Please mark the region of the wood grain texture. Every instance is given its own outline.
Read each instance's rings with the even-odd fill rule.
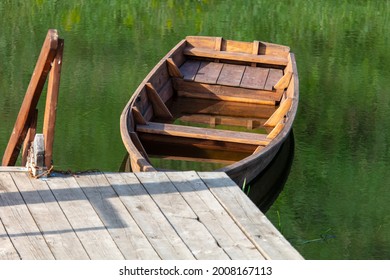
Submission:
[[[95,173],[90,175],[87,174],[78,176],[77,181],[80,186],[98,215],[104,224],[118,248],[126,259],[160,259],[158,255],[129,213],[114,190],[111,186],[104,174]]]
[[[136,173],[137,177],[156,203],[175,230],[180,236],[197,260],[198,259],[229,259],[229,257],[219,245],[204,225],[199,221],[199,217],[194,212],[175,187],[164,173]]]
[[[243,194],[240,188],[224,173],[200,172],[198,174],[218,200],[224,208],[240,227],[241,229],[253,243],[266,259],[302,259],[302,257],[281,234],[277,230],[261,211],[253,204],[247,196]]]
[[[37,105],[48,74],[51,68],[51,64],[56,54],[58,43],[58,35],[56,30],[50,29],[47,34],[44,42],[33,73],[20,109],[11,135],[3,156],[2,165],[15,165],[18,156],[24,139],[28,130],[27,124]]]
[[[14,247],[21,259],[30,260],[34,259],[47,260],[55,259],[52,252],[50,248],[26,205],[13,180],[9,173],[0,173],[0,219]]]
[[[234,52],[224,51],[217,51],[204,48],[187,48],[184,50],[184,54],[189,56],[211,58],[216,59],[220,59],[238,61],[253,63],[258,63],[268,65],[282,66],[286,66],[288,62],[287,57],[282,57],[270,55],[256,55],[249,53]]]
[[[39,229],[43,235],[55,258],[65,260],[74,259],[76,260],[89,259],[89,257],[82,245],[73,229],[49,188],[44,180],[30,179],[28,173],[12,173],[12,178],[17,186],[27,206]]]
[[[159,123],[152,122],[148,122],[147,125],[137,125],[137,131],[145,133],[167,135],[183,137],[199,139],[203,139],[220,141],[236,143],[241,143],[253,145],[266,145],[270,142],[267,140],[265,135],[245,132],[241,132],[225,130],[203,128]]]
[[[126,208],[149,241],[160,258],[165,259],[194,259],[194,257],[180,237],[174,229],[156,204],[134,174],[132,173],[108,174],[104,174]],[[145,173],[149,174],[153,173]]]
[[[171,181],[194,212],[198,215],[198,221],[205,226],[215,239],[223,250],[228,254],[231,259],[263,259],[263,257],[255,247],[247,238],[238,226],[224,210],[223,208],[204,183],[195,172],[170,172],[166,174]]]
[[[78,184],[74,177],[55,177],[48,181],[49,186],[56,199],[82,244],[91,259],[99,260],[100,259],[112,259],[117,260],[124,259],[124,257],[113,240],[107,229],[95,211],[90,202]]]

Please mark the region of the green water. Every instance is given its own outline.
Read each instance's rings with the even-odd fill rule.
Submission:
[[[390,259],[390,157],[389,153],[390,133],[390,20],[390,1],[383,0],[373,1],[344,0],[314,1],[299,0],[289,1],[174,1],[91,1],[1,0],[0,5],[0,151],[4,151],[44,38],[49,28],[56,28],[65,40],[65,46],[54,150],[55,169],[72,170],[99,169],[107,171],[117,171],[125,154],[119,131],[119,116],[131,94],[146,74],[172,46],[187,35],[211,35],[243,41],[262,40],[290,46],[296,56],[300,80],[300,107],[294,127],[295,143],[295,156],[290,175],[283,191],[272,207],[268,210],[267,215],[306,259]],[[40,106],[42,119],[43,102]]]

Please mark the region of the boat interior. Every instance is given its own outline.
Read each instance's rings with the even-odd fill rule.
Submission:
[[[260,151],[274,139],[283,128],[287,113],[291,106],[293,94],[292,63],[288,47],[255,41],[251,43],[232,41],[214,37],[187,37],[170,52],[154,69],[136,91],[136,97],[133,101],[130,108],[132,124],[129,130],[131,141],[146,160],[155,164],[157,159],[201,162],[213,164],[213,168],[228,165]]]

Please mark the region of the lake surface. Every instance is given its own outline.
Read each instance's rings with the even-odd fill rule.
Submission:
[[[56,169],[78,171],[90,169],[117,172],[126,153],[119,133],[119,117],[131,94],[149,71],[176,43],[187,35],[207,35],[245,41],[261,40],[290,46],[296,56],[300,81],[300,105],[294,128],[295,151],[290,173],[283,190],[266,214],[306,259],[390,259],[390,51],[390,1],[383,0],[373,1],[344,0],[336,1],[214,1],[210,0],[196,1],[93,1],[14,1],[0,1],[0,155],[4,151],[43,41],[49,28],[57,29],[65,44],[54,148],[54,164]],[[39,105],[41,121],[44,108],[44,101]]]

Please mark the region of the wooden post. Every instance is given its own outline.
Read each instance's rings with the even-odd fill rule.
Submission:
[[[2,165],[6,166],[15,165],[17,159],[23,142],[26,136],[28,128],[28,124],[34,112],[46,80],[48,74],[51,68],[51,64],[57,52],[58,40],[58,36],[57,31],[50,29],[48,32],[42,48],[28,87],[22,104],[18,116],[3,157]]]
[[[54,134],[56,115],[56,110],[57,106],[59,89],[62,60],[64,41],[63,39],[58,39],[58,50],[51,69],[48,84],[48,89],[47,93],[45,111],[43,129],[44,142],[45,160],[45,165],[47,169],[50,169],[52,162],[52,154],[54,138]]]
[[[29,164],[33,169],[38,166],[38,170],[51,170],[52,162],[52,154],[54,138],[54,131],[58,98],[63,51],[64,44],[64,40],[59,38],[56,30],[50,29],[47,34],[22,104],[12,133],[3,157],[2,165],[7,166],[15,165],[17,159],[24,140],[24,148],[22,160],[22,165]],[[36,135],[37,112],[36,108],[48,75],[49,75],[48,87],[43,127],[43,134]],[[34,138],[33,147],[29,148]],[[32,174],[36,176],[38,171]],[[34,155],[31,151],[35,152]]]

